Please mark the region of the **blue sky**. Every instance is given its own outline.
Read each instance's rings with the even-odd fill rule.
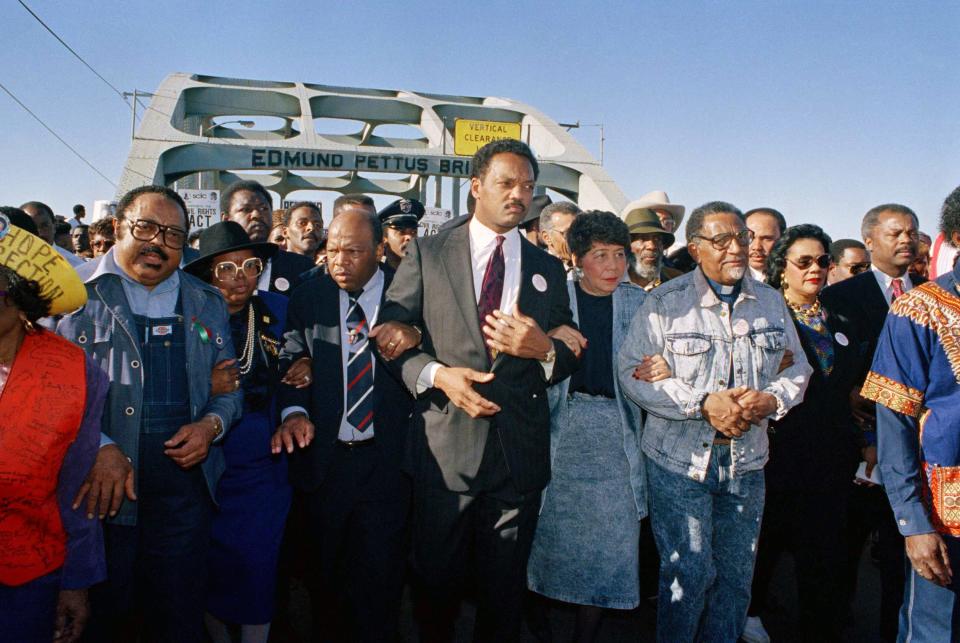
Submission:
[[[880,202],[902,202],[919,212],[922,229],[933,232],[943,198],[960,183],[960,89],[958,80],[960,2],[488,2],[484,3],[358,2],[143,2],[26,0],[40,16],[117,88],[153,91],[168,73],[179,71],[227,76],[510,97],[532,105],[558,121],[605,124],[605,168],[630,199],[657,188],[691,208],[708,200],[725,199],[744,209],[766,204],[782,210],[790,223],[815,222],[835,237],[856,236],[863,212]],[[19,4],[11,0],[0,6],[4,40],[0,57],[0,80],[105,174],[117,182],[129,149],[129,108],[34,21]],[[66,215],[73,203],[113,197],[114,188],[75,158],[5,95],[0,93],[0,202],[10,205],[39,198]],[[597,155],[598,130],[584,127],[575,136]]]

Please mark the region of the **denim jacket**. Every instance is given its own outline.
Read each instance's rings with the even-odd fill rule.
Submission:
[[[622,390],[648,412],[641,445],[643,452],[657,464],[670,471],[702,481],[706,475],[716,430],[703,419],[701,405],[709,393],[742,386],[772,394],[777,400],[777,409],[770,419],[780,419],[794,406],[801,402],[811,371],[784,299],[777,291],[749,277],[743,278],[741,292],[730,311],[713,292],[699,268],[651,291],[635,317],[619,358],[619,377]],[[732,475],[762,469],[768,458],[767,418],[731,443]],[[645,355],[662,354],[672,370],[672,377],[654,384],[634,380],[630,374]],[[794,364],[782,372],[777,373],[785,348],[792,351]]]
[[[629,465],[631,486],[639,520],[647,515],[646,479],[643,458],[640,450],[641,420],[641,411],[634,402],[625,396],[614,372],[614,383],[621,421],[620,426],[622,432],[624,452]],[[620,283],[613,295],[613,313],[612,348],[614,359],[624,342],[635,312],[640,308],[646,294],[643,289],[628,281]],[[547,391],[551,414],[551,467],[553,466],[561,436],[568,427],[562,422],[568,402],[570,381],[569,377],[551,387]],[[574,282],[567,281],[574,323],[580,321]],[[549,485],[544,492],[544,499],[550,491]]]
[[[111,274],[102,274],[86,282],[88,300],[83,308],[61,319],[56,332],[86,351],[107,374],[111,383],[102,422],[103,433],[110,437],[131,461],[135,472],[139,471],[139,436],[144,374],[141,367],[140,346],[136,338],[136,325],[119,277]],[[242,415],[242,391],[210,397],[212,368],[219,360],[235,358],[235,353],[230,334],[228,313],[220,292],[183,271],[179,275],[183,312],[187,326],[187,354],[186,373],[189,384],[191,420],[195,421],[208,414],[219,415],[225,431]],[[202,467],[212,497],[225,467],[224,457],[217,441],[211,447]],[[136,525],[137,503],[126,501],[113,521],[118,525]],[[195,327],[189,323],[194,318],[211,332],[206,342]],[[139,481],[135,479],[135,488],[139,489]]]

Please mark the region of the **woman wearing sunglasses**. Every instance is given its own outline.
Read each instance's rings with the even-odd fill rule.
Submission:
[[[831,317],[819,300],[830,266],[830,237],[814,224],[789,227],[773,248],[767,260],[765,274],[769,285],[782,291],[813,373],[802,403],[791,410],[782,420],[769,423],[770,455],[765,470],[766,498],[754,579],[750,621],[758,618],[778,556],[789,551],[794,557],[800,609],[798,620],[802,641],[840,641],[845,613],[841,588],[845,568],[844,521],[848,490],[859,460],[860,434],[855,428],[846,394],[860,374],[859,343],[853,330]]]
[[[278,246],[267,242],[253,243],[241,225],[227,221],[212,226],[199,235],[199,256],[184,269],[220,290],[228,306],[232,338],[238,358],[218,364],[212,378],[213,395],[242,387],[244,394],[243,418],[233,427],[222,445],[227,465],[216,492],[218,510],[214,520],[210,554],[207,626],[215,643],[231,641],[228,625],[241,625],[243,642],[266,641],[273,614],[275,586],[280,544],[291,498],[284,459],[271,455],[270,440],[275,427],[274,394],[280,379],[278,357],[286,313],[287,297],[256,289],[265,262],[277,252]]]

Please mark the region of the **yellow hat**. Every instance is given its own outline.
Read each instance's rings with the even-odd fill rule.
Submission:
[[[86,289],[78,274],[62,255],[54,248],[39,237],[21,228],[12,225],[8,217],[0,213],[0,265],[13,271],[24,278],[36,281],[40,284],[42,297],[50,301],[50,315],[69,313],[83,306],[87,300]]]

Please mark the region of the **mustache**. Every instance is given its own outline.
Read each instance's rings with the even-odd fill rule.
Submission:
[[[143,247],[138,254],[143,255],[150,253],[156,254],[165,261],[169,259],[168,253],[160,246],[151,244]]]
[[[522,201],[516,200],[512,200],[507,203],[507,206],[518,206],[524,210],[525,212],[527,208]]]

